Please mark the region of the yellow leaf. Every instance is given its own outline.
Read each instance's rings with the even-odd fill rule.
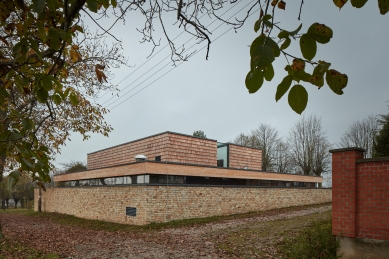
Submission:
[[[63,69],[62,72],[63,77],[67,78],[69,76],[68,71],[67,69]]]
[[[79,51],[76,50],[79,48],[76,49],[72,47],[72,49],[70,51],[70,57],[73,63],[81,60],[82,58],[81,53],[80,55]]]

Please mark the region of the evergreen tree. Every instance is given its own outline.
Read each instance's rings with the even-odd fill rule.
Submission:
[[[378,135],[376,136],[373,148],[373,157],[382,157],[389,156],[389,124],[388,115],[384,116],[382,116],[382,122],[384,123],[382,128]]]
[[[205,135],[204,131],[200,130],[196,131],[194,131],[193,136],[201,138],[207,139],[206,135]]]

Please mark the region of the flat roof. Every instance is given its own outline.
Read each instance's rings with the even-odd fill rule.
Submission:
[[[319,176],[312,176],[260,171],[259,170],[243,169],[229,168],[191,164],[169,162],[161,161],[143,161],[141,162],[136,162],[120,165],[78,172],[54,175],[54,180],[57,182],[91,179],[117,177],[124,176],[153,174],[158,175],[194,176],[201,177],[233,178],[238,179],[270,180],[287,181],[323,183],[323,178]]]

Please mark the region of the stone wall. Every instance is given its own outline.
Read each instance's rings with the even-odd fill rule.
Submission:
[[[217,162],[216,140],[204,139],[176,133],[166,132],[160,134],[137,140],[94,152],[87,155],[87,166],[89,170],[135,162],[134,156],[141,154],[147,156],[148,160],[155,160],[155,157],[160,156],[162,161],[197,164],[215,166]]]
[[[163,222],[182,219],[234,214],[293,206],[331,202],[332,198],[331,189],[285,188],[249,188],[223,187],[165,186],[101,186],[95,187],[51,188],[42,193],[42,211],[68,214],[83,218],[130,224],[142,225],[154,222]],[[125,216],[126,207],[136,207],[138,216]],[[35,212],[38,207],[38,190],[35,188]]]

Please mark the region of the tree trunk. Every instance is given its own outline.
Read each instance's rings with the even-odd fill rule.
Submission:
[[[4,178],[3,177],[5,163],[6,159],[6,155],[4,154],[0,156],[0,184],[2,184]],[[4,187],[3,185],[2,192],[2,205],[4,209],[5,210]],[[2,232],[1,218],[0,221],[0,239],[4,237],[4,236]]]
[[[0,133],[2,133],[4,129],[6,129],[8,128],[8,124],[6,121],[7,112],[7,108],[6,107],[4,108],[0,108],[0,123],[1,121],[0,128]],[[4,176],[4,169],[6,161],[6,153],[0,155],[0,184],[4,183],[3,182]],[[0,221],[0,238],[2,238],[4,237],[2,231],[1,222],[1,218]],[[4,203],[4,187],[3,185],[2,196],[3,194],[2,201],[2,206]],[[3,87],[2,81],[0,84],[0,87]],[[8,204],[8,199],[7,201],[7,206]],[[4,209],[5,211],[5,207],[3,207]]]
[[[42,190],[39,186],[39,191],[38,206],[38,211],[41,212],[41,201],[42,197],[41,199],[42,191]]]
[[[4,172],[4,168],[6,159],[6,155],[4,154],[3,153],[0,157],[0,184],[4,183],[3,182],[4,177],[3,176]],[[4,188],[4,186],[3,185],[2,192],[2,205],[5,211],[5,209]],[[1,219],[0,220],[0,239],[4,237],[4,236],[2,232]],[[3,114],[1,113],[0,113],[1,116]]]

